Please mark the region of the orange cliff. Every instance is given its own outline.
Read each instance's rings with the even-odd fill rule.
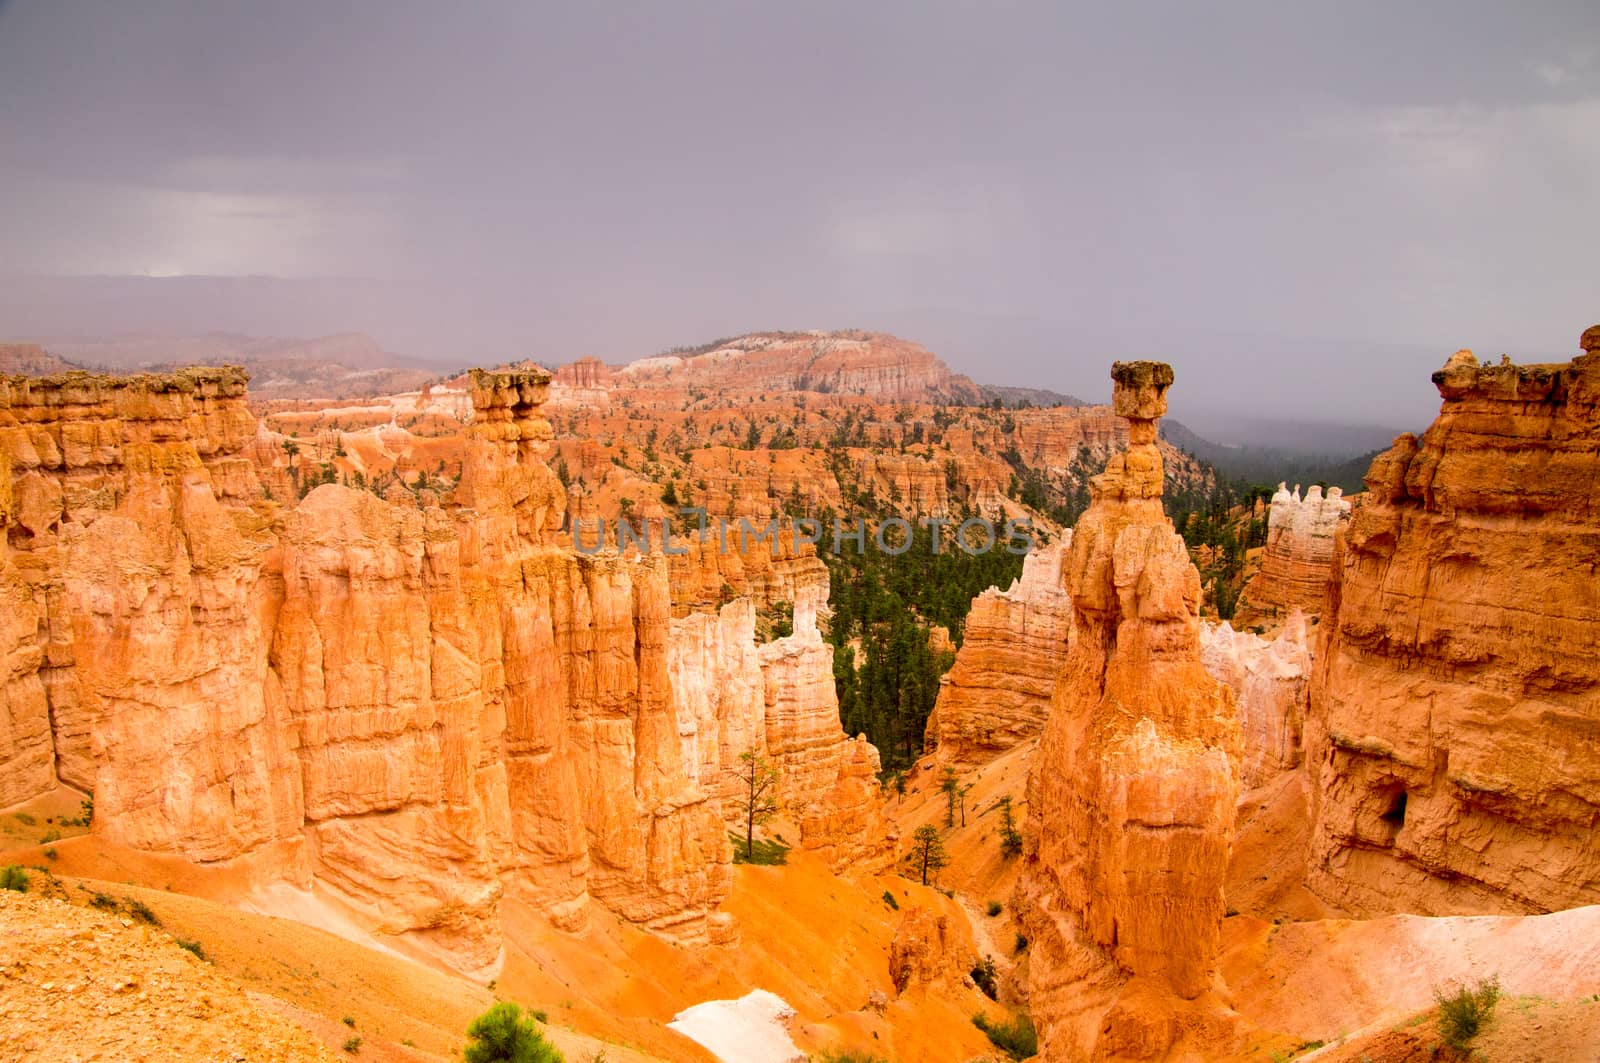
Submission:
[[[1371,464],[1364,503],[1355,510],[1335,558],[1332,621],[1323,620],[1306,743],[1314,797],[1310,885],[1320,896],[1355,914],[1543,911],[1600,903],[1600,852],[1594,836],[1600,809],[1600,667],[1593,652],[1600,641],[1600,465],[1600,329],[1599,325],[1582,336],[1583,354],[1562,365],[1481,364],[1469,351],[1457,352],[1433,378],[1443,400],[1439,416],[1420,439],[1407,435]]]
[[[525,897],[561,926],[581,925],[590,902],[685,940],[717,936],[726,919],[712,915],[731,883],[718,771],[689,757],[681,734],[687,714],[675,668],[672,599],[665,556],[579,555],[563,540],[564,488],[540,458],[551,433],[540,412],[550,381],[542,369],[474,374],[462,481],[438,502],[394,504],[367,492],[326,483],[289,511],[267,497],[249,456],[257,439],[241,370],[209,369],[124,379],[86,375],[0,380],[0,517],[7,531],[0,580],[6,594],[4,712],[0,714],[0,802],[17,803],[62,781],[95,794],[94,830],[110,842],[243,869],[255,883],[287,882],[349,905],[369,929],[412,936],[464,970],[492,969],[500,952],[497,911],[503,893]],[[836,708],[815,689],[831,669],[815,627],[796,633],[801,667],[773,668],[723,715],[778,720],[770,751],[828,747],[834,770],[812,779],[810,846],[850,853],[881,847],[884,830],[861,805],[861,783],[874,766],[839,731]]]
[[[1038,734],[1045,724],[1056,679],[1066,661],[1073,627],[1071,597],[1062,585],[1062,565],[1073,535],[1068,530],[1056,542],[1027,554],[1021,576],[1005,592],[991,587],[974,598],[966,620],[964,640],[951,668],[941,680],[939,697],[927,725],[925,744],[944,763],[969,767],[989,759]]]
[[[1278,627],[1295,609],[1308,616],[1320,616],[1332,574],[1335,536],[1350,516],[1351,503],[1343,498],[1341,488],[1331,487],[1325,496],[1321,487],[1313,484],[1302,498],[1298,484],[1293,493],[1281,482],[1270,503],[1267,538],[1261,568],[1243,590],[1232,623],[1242,630],[1259,624]]]
[[[1115,411],[1130,422],[1129,445],[1093,482],[1091,507],[1076,526],[1063,571],[1073,602],[1074,635],[1029,778],[1029,850],[1018,888],[1019,917],[1031,940],[1027,991],[1041,1036],[1041,1060],[1162,1059],[1201,1052],[1229,1034],[1215,988],[1242,744],[1231,691],[1208,675],[1199,658],[1200,577],[1162,510],[1162,458],[1154,440],[1173,371],[1163,363],[1139,362],[1113,365]]]

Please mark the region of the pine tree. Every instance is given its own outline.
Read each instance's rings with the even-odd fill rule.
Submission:
[[[1000,831],[1000,838],[1002,855],[1007,858],[1015,857],[1022,852],[1023,844],[1022,834],[1016,829],[1011,796],[1007,794],[1000,799],[1001,822]]]
[[[925,886],[929,884],[930,871],[937,882],[938,872],[948,865],[949,860],[938,829],[931,824],[925,824],[914,832],[912,847],[907,857],[908,863],[920,873],[921,884]]]
[[[963,789],[954,767],[946,767],[941,778],[940,790],[945,794],[947,803],[946,818],[946,827],[951,828],[955,827],[957,802],[963,793]]]

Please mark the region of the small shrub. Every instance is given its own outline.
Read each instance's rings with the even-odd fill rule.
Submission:
[[[345,1052],[349,1054],[356,1054],[359,1052],[363,1042],[363,1038],[358,1035],[347,1038],[343,1043],[342,1047]]]
[[[136,920],[147,925],[160,926],[160,920],[150,908],[143,901],[135,899],[128,899],[130,915]]]
[[[1438,1028],[1441,1039],[1455,1049],[1465,1051],[1473,1039],[1490,1023],[1500,995],[1500,986],[1497,978],[1492,977],[1478,983],[1475,988],[1460,987],[1451,995],[1437,990],[1434,995],[1439,1007]]]
[[[343,1024],[350,1028],[354,1028],[356,1021],[354,1017],[346,1014],[341,1020]]]
[[[0,888],[20,893],[26,893],[29,887],[29,879],[27,873],[18,865],[9,865],[0,869]]]
[[[890,1063],[885,1058],[874,1054],[858,1050],[845,1050],[841,1051],[826,1051],[810,1057],[811,1063]]]
[[[202,946],[198,941],[180,939],[175,939],[179,947],[184,949],[203,961],[207,961],[208,957]]]
[[[1016,1060],[1023,1060],[1037,1054],[1037,1035],[1029,1015],[1021,1012],[1008,1021],[998,1023],[990,1022],[981,1012],[973,1016],[973,1024],[987,1035],[990,1042]]]
[[[1003,912],[1003,902],[992,900],[988,903],[986,911],[989,917],[997,917]]]
[[[982,992],[992,1000],[997,1000],[997,975],[996,964],[992,957],[986,956],[973,967],[969,973],[973,981]]]
[[[14,814],[16,820],[26,826],[35,826],[37,821],[31,814],[24,812],[18,812]]]
[[[61,833],[59,829],[52,828],[44,833],[40,838],[40,844],[48,844],[54,842],[59,841],[61,837]]]
[[[45,858],[49,860],[54,861],[58,859],[58,851],[52,847],[43,850],[42,853]]]
[[[891,891],[887,889],[883,892],[882,898],[885,904],[892,910],[898,910],[899,906],[897,900]]]
[[[117,900],[109,895],[97,892],[93,894],[90,902],[93,907],[107,911],[116,911],[118,907]]]
[[[1015,935],[1014,950],[1014,955],[1025,951],[1028,947],[1029,943],[1027,937],[1020,932]]]
[[[546,1042],[532,1022],[524,1016],[519,1005],[503,1001],[495,1004],[472,1022],[467,1031],[470,1042],[461,1055],[464,1063],[563,1063],[564,1057],[555,1047]]]
[[[542,1024],[548,1024],[548,1015],[546,1011],[542,1009],[531,1009],[528,1013],[533,1019]]]

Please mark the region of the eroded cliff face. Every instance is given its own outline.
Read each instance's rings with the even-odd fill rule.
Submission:
[[[1600,639],[1600,465],[1600,328],[1584,334],[1584,354],[1563,365],[1481,365],[1469,351],[1457,352],[1433,378],[1443,399],[1441,413],[1420,440],[1406,435],[1371,465],[1366,498],[1353,515],[1336,559],[1335,616],[1325,622],[1311,694],[1308,752],[1315,806],[1310,886],[1324,898],[1356,914],[1542,911],[1600,902],[1600,849],[1594,844],[1600,805],[1600,677],[1594,650]]]
[[[1236,609],[1233,624],[1242,629],[1260,624],[1276,628],[1296,610],[1308,616],[1320,616],[1332,574],[1335,537],[1351,514],[1351,503],[1343,498],[1341,488],[1331,487],[1325,496],[1321,487],[1313,484],[1302,498],[1298,484],[1292,493],[1281,482],[1269,506],[1267,540],[1260,569],[1245,587]]]
[[[801,827],[801,847],[818,851],[839,871],[848,866],[885,864],[892,858],[894,841],[879,798],[877,749],[863,738],[848,739],[840,727],[831,648],[822,638],[815,619],[823,594],[808,588],[794,602],[793,634],[757,645],[754,602],[739,598],[714,613],[695,613],[673,621],[669,664],[678,707],[678,730],[689,774],[717,800],[728,826],[743,829],[744,806],[740,780],[734,775],[745,752],[760,755],[778,771],[778,795],[783,811]]]
[[[1169,1058],[1220,1036],[1219,1008],[1207,997],[1214,982],[1241,759],[1241,740],[1231,692],[1207,673],[1199,658],[1200,577],[1162,511],[1162,461],[1154,439],[1173,371],[1162,363],[1115,364],[1115,410],[1130,423],[1130,445],[1093,482],[1093,502],[1074,532],[1063,575],[1072,597],[1074,633],[1029,780],[1030,849],[1018,889],[1019,914],[1030,936],[1029,993],[1045,1060]]]
[[[1243,738],[1242,783],[1247,790],[1263,785],[1284,771],[1294,770],[1303,763],[1303,743],[1312,664],[1305,617],[1297,611],[1291,613],[1276,637],[1270,641],[1248,632],[1234,630],[1227,622],[1201,622],[1201,659],[1208,672],[1234,692]]]
[[[593,900],[632,920],[692,941],[718,932],[711,913],[731,882],[717,765],[697,758],[679,732],[697,681],[676,655],[669,565],[663,555],[576,554],[561,532],[564,490],[540,457],[550,433],[539,412],[549,381],[541,370],[474,374],[462,482],[438,504],[397,503],[331,483],[315,489],[290,511],[267,498],[248,455],[258,439],[238,370],[195,370],[162,377],[104,378],[86,374],[0,382],[0,515],[7,533],[0,583],[10,606],[0,627],[5,703],[0,719],[0,802],[22,801],[61,780],[96,794],[95,830],[120,844],[242,867],[257,881],[313,886],[349,902],[382,932],[414,932],[462,968],[489,968],[499,953],[497,902],[507,890],[528,898],[562,926],[580,926]],[[804,761],[794,774],[836,833],[817,842],[855,850],[847,831],[869,829],[852,786],[875,769],[839,731],[827,651],[811,622],[784,645],[740,650],[745,688],[719,691],[729,728],[766,731],[773,758]]]
[[[1062,568],[1073,534],[1068,530],[1056,542],[1027,554],[1021,576],[1005,592],[992,587],[975,597],[966,621],[963,643],[949,672],[943,677],[938,700],[927,725],[926,744],[944,764],[969,765],[980,763],[1037,735],[1045,725],[1056,680],[1066,660],[1073,628],[1071,597],[1062,583]]]

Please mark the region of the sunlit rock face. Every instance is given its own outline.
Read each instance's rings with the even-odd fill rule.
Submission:
[[[1370,467],[1365,500],[1353,514],[1335,559],[1334,614],[1323,622],[1307,734],[1315,807],[1310,885],[1324,898],[1356,914],[1542,911],[1600,902],[1600,850],[1594,842],[1600,803],[1600,671],[1594,649],[1600,642],[1600,464],[1600,329],[1583,336],[1585,353],[1562,365],[1483,365],[1468,351],[1457,352],[1433,377],[1443,401],[1439,416],[1420,439],[1405,435]]]
[[[1333,570],[1334,543],[1337,534],[1350,517],[1351,505],[1338,487],[1329,488],[1325,495],[1321,486],[1312,485],[1302,498],[1298,484],[1292,492],[1281,482],[1269,506],[1267,539],[1261,568],[1245,587],[1232,620],[1235,627],[1242,629],[1258,625],[1276,627],[1296,611],[1308,616],[1320,616]]]
[[[1044,1060],[1164,1058],[1193,1049],[1196,1038],[1216,1036],[1220,1010],[1211,1000],[1224,908],[1223,889],[1240,780],[1242,743],[1232,693],[1201,664],[1199,630],[1200,580],[1180,538],[1162,513],[1162,461],[1154,439],[1173,371],[1163,363],[1140,362],[1113,366],[1115,412],[1128,420],[1130,445],[1093,482],[1093,503],[1075,528],[1062,575],[1072,598],[1074,632],[1062,675],[1056,686],[1029,784],[1030,845],[1017,899],[1030,941],[1029,991]]]
[[[928,722],[926,744],[945,764],[968,765],[979,763],[1039,734],[1047,717],[1056,679],[1066,660],[1073,625],[1071,596],[1062,584],[1062,565],[1071,541],[1070,530],[1054,543],[1031,552],[1025,559],[1022,575],[1007,589],[989,588],[974,598],[965,623],[964,639],[951,668],[942,681],[938,700]]]
[[[544,371],[474,372],[463,478],[454,493],[395,501],[328,483],[286,510],[264,490],[251,457],[258,441],[240,370],[209,369],[124,379],[81,374],[0,381],[0,511],[7,535],[0,566],[5,705],[0,717],[0,802],[23,801],[62,781],[95,793],[95,830],[116,843],[244,868],[255,882],[287,881],[342,897],[380,931],[412,933],[461,968],[489,967],[499,954],[498,903],[508,891],[529,899],[561,926],[581,926],[591,902],[684,940],[707,938],[731,877],[723,809],[725,757],[703,758],[683,742],[682,721],[712,684],[698,668],[743,677],[743,688],[721,690],[731,725],[759,733],[803,803],[802,840],[843,862],[887,844],[874,802],[876,756],[839,732],[828,649],[815,628],[816,593],[796,609],[796,634],[757,650],[744,616],[716,621],[740,629],[733,659],[687,661],[677,646],[668,558],[661,555],[578,554],[562,534],[563,487],[540,458],[550,431],[539,413],[550,383]]]

